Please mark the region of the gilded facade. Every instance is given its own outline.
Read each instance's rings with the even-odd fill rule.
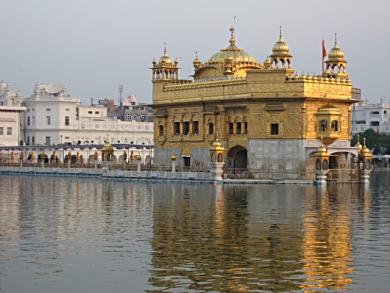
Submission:
[[[296,75],[292,65],[292,55],[281,33],[272,50],[272,54],[260,62],[236,45],[235,30],[231,27],[229,45],[215,54],[203,63],[197,55],[193,62],[194,70],[193,79],[187,80],[179,79],[179,64],[168,56],[166,49],[159,61],[153,61],[153,97],[155,137],[155,163],[162,165],[169,165],[170,156],[175,153],[179,166],[189,166],[193,168],[207,168],[209,160],[209,147],[217,138],[226,149],[226,167],[245,171],[257,178],[278,177],[301,178],[310,176],[313,166],[312,154],[318,147],[322,138],[331,156],[330,162],[335,168],[348,168],[358,150],[350,147],[350,105],[356,101],[352,98],[352,84],[347,74],[345,57],[335,39],[334,47],[330,50],[326,63],[326,71],[321,75]]]

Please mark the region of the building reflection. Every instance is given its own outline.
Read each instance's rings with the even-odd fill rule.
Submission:
[[[366,220],[368,216],[370,205],[370,193],[367,187],[356,185],[330,185],[326,188],[316,188],[314,193],[309,190],[306,195],[304,218],[304,235],[302,244],[303,256],[303,271],[306,277],[306,281],[302,284],[301,288],[305,291],[319,290],[323,288],[332,289],[344,289],[347,285],[353,283],[350,274],[352,273],[351,262],[352,257],[351,252],[351,236],[352,214],[362,207]]]
[[[370,196],[369,189],[355,185],[333,185],[323,190],[310,186],[213,186],[159,185],[152,189],[153,199],[153,236],[151,241],[152,253],[149,282],[152,292],[158,292],[167,288],[185,290],[240,292],[256,291],[292,291],[296,290],[313,291],[325,289],[342,289],[351,283],[351,227],[356,210],[361,210],[359,222],[364,222],[369,218],[370,204]]]
[[[167,185],[164,189],[159,186],[154,197],[153,212],[152,267],[149,282],[155,292],[168,288],[179,288],[183,290],[196,290],[232,292],[247,292],[251,290],[266,290],[281,291],[298,290],[300,281],[293,278],[303,269],[300,261],[302,236],[301,229],[302,216],[300,212],[304,193],[299,193],[293,198],[289,197],[298,190],[290,190],[286,188],[281,192],[272,188],[263,188],[260,195],[258,187],[238,186],[191,186]]]

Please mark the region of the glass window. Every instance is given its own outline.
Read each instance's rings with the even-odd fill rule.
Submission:
[[[46,145],[50,145],[51,143],[51,137],[50,136],[46,136],[45,139],[45,143]]]
[[[228,128],[228,134],[233,134],[233,127],[234,129],[233,123],[229,123]]]
[[[213,123],[209,123],[208,132],[210,134],[214,134],[214,124]]]
[[[0,135],[4,135],[4,127],[0,127]]]
[[[92,111],[88,111],[88,114],[92,114],[94,112]]]
[[[333,120],[331,123],[331,127],[333,131],[338,131],[338,121],[337,120]]]
[[[27,116],[27,125],[30,126],[30,116]]]
[[[176,135],[180,135],[180,122],[174,122],[174,134]]]
[[[51,111],[51,108],[46,108],[46,111]]]
[[[65,116],[65,125],[69,126],[70,124],[70,117],[69,116]]]
[[[35,138],[36,137],[32,136],[32,145],[35,145]]]
[[[26,145],[30,145],[30,138],[31,137],[27,136],[26,143]]]
[[[164,136],[164,129],[163,125],[160,125],[159,128],[159,136]]]
[[[279,127],[278,123],[272,123],[271,126],[271,135],[278,135],[279,133]]]
[[[320,126],[320,131],[326,131],[327,129],[327,120],[321,120],[320,123],[319,128]]]
[[[47,125],[51,125],[51,116],[46,116]]]
[[[95,114],[99,114],[99,111],[95,111]]]
[[[184,135],[188,135],[189,134],[189,130],[190,124],[187,120],[187,122],[183,122],[183,133]]]
[[[241,134],[241,122],[237,122],[237,126],[235,127],[237,127],[236,132],[237,134]]]
[[[197,121],[193,121],[193,128],[192,130],[194,135],[198,135],[199,133],[199,122]]]
[[[183,165],[186,167],[190,167],[191,163],[191,158],[189,157],[183,157]]]
[[[12,127],[7,127],[7,135],[12,135]]]
[[[246,122],[244,122],[244,134],[247,134],[248,132],[248,123]]]

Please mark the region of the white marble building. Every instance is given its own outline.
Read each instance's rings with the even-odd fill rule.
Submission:
[[[83,106],[78,98],[70,96],[64,87],[53,84],[43,84],[37,83],[32,95],[24,100],[24,104],[26,108],[24,120],[24,140],[27,145],[83,144],[102,144],[106,141],[111,143],[138,144],[143,144],[148,145],[153,144],[153,123],[149,122],[122,121],[114,117],[107,117],[107,108],[100,106]]]
[[[12,91],[9,83],[4,82],[0,81],[0,146],[17,146],[23,138],[20,131],[21,125],[21,113],[26,109],[20,105],[21,101],[21,96],[19,92]]]
[[[365,131],[370,128],[377,132],[386,134],[390,134],[390,103],[385,103],[383,97],[379,103],[368,103],[364,101],[357,103],[352,106],[351,124],[351,128],[352,134],[361,133]]]

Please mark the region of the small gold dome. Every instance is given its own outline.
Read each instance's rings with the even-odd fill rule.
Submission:
[[[235,43],[235,37],[234,33],[235,31],[233,27],[230,28],[231,36],[229,41],[230,45],[226,48],[221,50],[213,55],[212,56],[208,61],[208,63],[224,63],[226,58],[232,58],[232,62],[244,62],[257,63],[256,59],[242,49],[238,48]]]
[[[360,151],[360,155],[363,157],[372,157],[371,151],[370,151],[366,145],[366,140],[367,139],[363,138],[363,145]]]
[[[359,152],[361,151],[362,147],[362,145],[360,143],[360,136],[358,133],[357,137],[357,141],[355,145],[353,146],[356,147],[357,147]]]
[[[266,68],[270,68],[272,65],[272,61],[270,57],[271,56],[267,56],[267,57],[264,62],[264,67]]]
[[[210,148],[211,150],[222,151],[224,150],[224,148],[221,143],[220,143],[218,139],[216,139],[213,143],[211,148]]]
[[[321,147],[319,147],[317,152],[320,154],[326,154],[327,152],[325,145],[324,145],[322,141],[320,146]]]
[[[193,62],[193,65],[195,69],[199,68],[202,64],[202,63],[198,56],[198,52],[196,50],[196,57]]]
[[[272,56],[275,57],[282,56],[280,57],[290,56],[289,49],[289,48],[286,42],[283,40],[282,35],[281,26],[280,29],[279,39],[274,45],[272,50],[273,52]]]
[[[280,37],[280,38],[275,44],[273,47],[273,53],[276,54],[289,54],[289,48],[286,42]]]
[[[170,57],[168,56],[166,46],[164,48],[164,52],[159,61],[160,64],[173,64],[173,63]]]
[[[330,51],[328,55],[328,63],[335,63],[340,62],[347,63],[345,60],[345,55],[338,45],[337,40],[337,34],[335,34],[335,41],[334,46]]]

